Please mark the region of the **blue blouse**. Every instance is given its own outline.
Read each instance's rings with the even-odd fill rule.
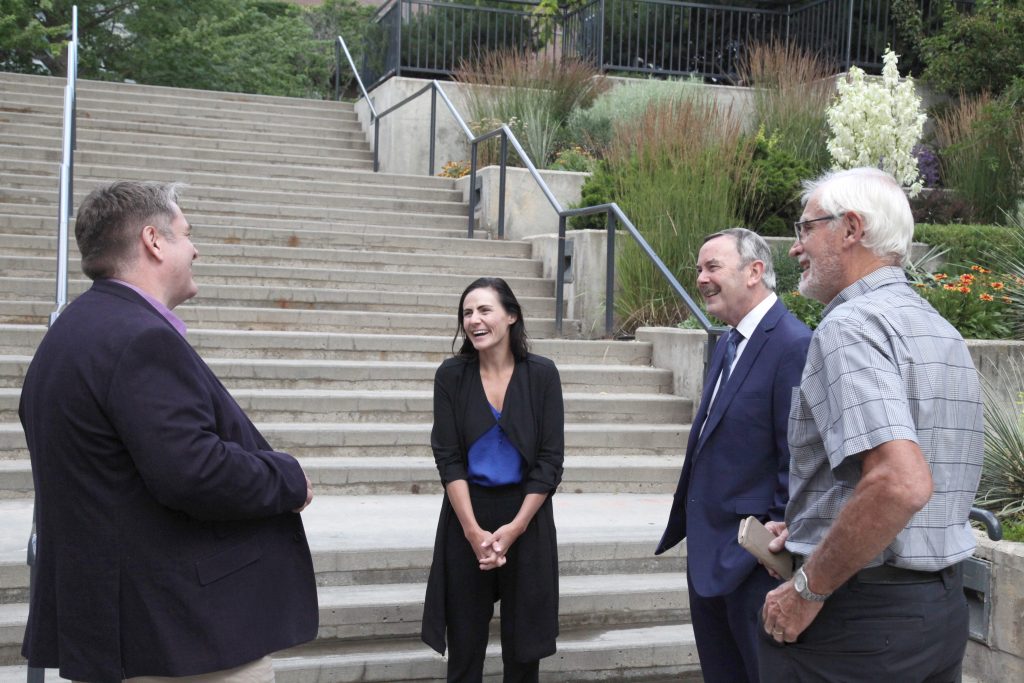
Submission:
[[[468,481],[474,484],[486,487],[495,487],[519,483],[522,479],[522,469],[523,459],[519,451],[510,441],[501,426],[496,424],[469,447],[468,455]],[[500,419],[501,413],[489,404],[491,411],[496,421]]]

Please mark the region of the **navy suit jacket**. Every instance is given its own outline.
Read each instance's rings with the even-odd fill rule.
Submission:
[[[27,373],[21,397],[20,413],[32,461],[38,541],[32,599],[22,652],[34,667],[59,667],[62,677],[96,683],[143,675],[184,676],[231,668],[314,638],[319,625],[314,571],[300,516],[291,512],[306,501],[306,482],[300,466],[289,454],[274,452],[204,362],[174,328],[136,292],[114,282],[100,280],[69,306],[43,338]]]
[[[756,559],[737,544],[738,523],[751,514],[763,521],[783,519],[788,496],[789,450],[787,440],[787,426],[793,388],[799,385],[812,332],[778,301],[768,311],[746,344],[726,386],[720,388],[713,406],[708,404],[723,363],[726,335],[721,338],[714,351],[698,409],[691,426],[686,455],[666,529],[655,553],[661,554],[686,538],[688,571],[695,590],[705,598],[730,593],[758,566]]]

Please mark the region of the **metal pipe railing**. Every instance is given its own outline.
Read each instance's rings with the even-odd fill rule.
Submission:
[[[74,210],[73,203],[73,180],[74,152],[76,145],[76,118],[78,50],[78,7],[72,6],[72,23],[68,48],[67,79],[64,94],[63,128],[61,145],[62,159],[59,169],[58,208],[58,239],[55,308],[48,319],[51,326],[67,304],[68,290],[68,258],[69,244],[68,225]]]

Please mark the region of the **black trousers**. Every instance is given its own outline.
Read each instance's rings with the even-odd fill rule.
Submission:
[[[762,683],[784,683],[889,681],[903,683],[954,683],[959,681],[968,635],[968,610],[962,586],[962,568],[958,566],[925,583],[903,584],[875,584],[851,579],[828,599],[816,618],[794,644],[779,644],[761,629],[759,643],[760,676]]]
[[[446,551],[448,674],[448,682],[475,683],[482,681],[484,663],[489,636],[489,625],[494,613],[494,603],[501,599],[501,633],[504,683],[536,683],[539,679],[539,661],[521,662],[516,659],[513,643],[514,628],[516,623],[515,600],[517,586],[517,563],[520,559],[515,544],[509,549],[505,566],[491,571],[481,571],[475,555],[465,537],[457,516],[452,514],[447,531]],[[519,485],[493,488],[480,487],[470,484],[470,492],[474,513],[480,526],[486,530],[493,531],[512,520],[520,509],[524,497]]]

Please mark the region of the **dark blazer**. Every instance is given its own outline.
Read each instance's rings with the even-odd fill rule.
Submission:
[[[518,580],[531,588],[517,592],[515,651],[521,661],[531,661],[553,654],[558,630],[558,570],[557,547],[551,500],[561,479],[564,453],[564,407],[559,375],[553,361],[530,353],[527,358],[517,362],[507,390],[499,424],[525,459],[523,493],[541,493],[549,495],[526,531],[516,542],[519,558],[529,558],[517,568]],[[467,478],[469,447],[495,424],[480,377],[478,360],[455,357],[444,361],[436,372],[434,391],[434,418],[431,443],[442,483]],[[425,600],[422,633],[423,641],[443,655],[446,648],[446,616],[445,547],[449,520],[455,513],[446,495],[443,501]]]
[[[737,544],[738,523],[751,514],[762,521],[783,519],[788,493],[789,450],[787,440],[787,426],[793,388],[799,385],[812,332],[778,301],[768,311],[748,341],[725,387],[721,388],[709,415],[710,398],[723,363],[726,336],[722,337],[714,350],[700,403],[691,427],[684,463],[665,532],[655,552],[660,555],[687,537],[687,558],[689,577],[700,595],[710,597],[731,593],[758,565],[756,559]]]
[[[291,512],[306,500],[304,471],[289,454],[274,452],[204,362],[174,328],[137,293],[117,283],[102,280],[68,306],[43,339],[26,374],[19,412],[32,459],[38,544],[33,593],[22,652],[32,667],[59,667],[61,676],[79,681],[110,682],[141,675],[180,676],[228,669],[316,637],[318,610],[313,567],[300,516]]]

